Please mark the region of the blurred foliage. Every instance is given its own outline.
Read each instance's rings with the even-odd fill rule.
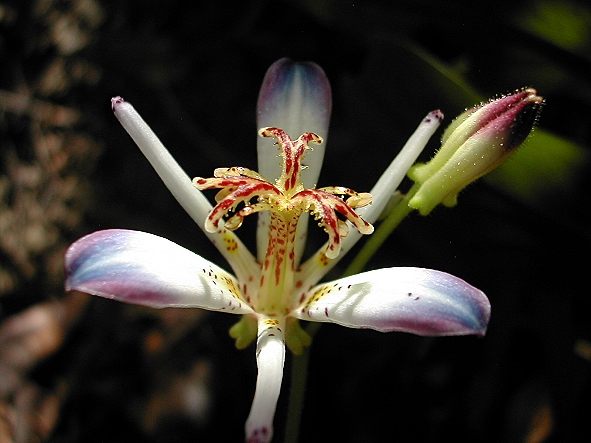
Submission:
[[[551,204],[552,200],[570,200],[576,193],[580,182],[579,178],[585,170],[589,160],[589,152],[578,145],[566,139],[538,129],[524,146],[519,150],[513,158],[487,177],[488,182],[532,206]]]
[[[255,382],[254,351],[235,351],[226,331],[235,319],[197,312],[153,311],[63,294],[61,258],[67,244],[87,232],[110,227],[139,229],[165,236],[217,262],[220,258],[168,192],[110,113],[109,98],[119,94],[132,102],[191,176],[204,175],[216,167],[239,165],[255,169],[255,106],[259,85],[268,66],[281,56],[316,61],[325,69],[333,86],[334,108],[326,160],[319,185],[341,185],[367,191],[426,113],[441,108],[448,121],[474,103],[526,86],[534,86],[547,101],[534,136],[499,171],[464,190],[455,209],[440,208],[428,217],[412,216],[399,227],[372,261],[370,266],[420,266],[450,271],[484,290],[492,300],[493,316],[487,337],[435,339],[324,327],[313,342],[311,374],[302,426],[302,441],[495,442],[566,442],[591,440],[587,422],[591,384],[589,294],[586,283],[589,215],[586,206],[590,192],[591,7],[587,1],[499,0],[494,2],[403,0],[247,0],[240,2],[167,0],[0,0],[0,316],[0,441],[17,432],[21,441],[96,442],[240,441]],[[286,390],[278,407],[276,441],[281,441]],[[249,245],[253,226],[244,225],[238,233]],[[438,148],[437,133],[424,153],[425,161]],[[322,232],[309,232],[312,243],[324,241]]]
[[[522,21],[515,20],[516,25],[565,49],[588,56],[588,51],[591,44],[591,13],[584,5],[573,1],[538,1],[533,3],[528,15]]]

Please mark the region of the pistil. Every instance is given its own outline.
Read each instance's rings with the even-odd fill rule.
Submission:
[[[281,151],[282,160],[282,173],[274,184],[256,172],[245,168],[237,167],[216,169],[213,178],[194,178],[193,183],[199,190],[220,189],[216,197],[217,204],[211,211],[204,225],[207,232],[214,232],[225,228],[231,231],[241,226],[245,216],[262,211],[270,211],[269,232],[265,255],[262,259],[258,288],[245,299],[256,312],[269,316],[286,316],[298,306],[301,286],[294,281],[297,269],[296,246],[296,233],[300,216],[305,212],[311,213],[328,234],[328,242],[325,255],[327,259],[334,259],[340,254],[341,238],[347,235],[350,227],[337,216],[337,211],[362,234],[371,234],[373,226],[361,218],[354,209],[371,203],[371,194],[359,193],[344,187],[333,187],[305,189],[301,180],[302,160],[311,142],[319,144],[323,139],[313,132],[306,132],[293,141],[281,128],[270,127],[259,130],[261,137],[274,137]]]
[[[295,264],[295,235],[300,214],[271,212],[270,233],[267,251],[261,273],[259,291],[256,302],[255,310],[270,315],[286,315],[293,307],[289,306],[291,299],[291,291],[294,286]]]

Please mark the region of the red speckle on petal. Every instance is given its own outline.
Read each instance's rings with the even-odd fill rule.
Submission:
[[[269,431],[267,427],[263,427],[260,429],[255,429],[250,436],[247,437],[246,442],[249,443],[262,443],[267,442],[268,438]]]

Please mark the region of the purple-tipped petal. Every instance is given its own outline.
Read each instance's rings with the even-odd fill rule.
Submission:
[[[325,141],[320,145],[315,145],[313,151],[308,151],[302,163],[305,167],[300,177],[305,188],[311,188],[317,185],[323,162],[332,105],[332,98],[330,84],[324,72],[317,64],[310,62],[294,62],[286,58],[282,58],[274,63],[267,71],[260,91],[257,106],[257,127],[280,127],[294,140],[306,132],[315,132]],[[257,137],[258,161],[258,172],[270,181],[279,178],[282,170],[277,148],[272,139]],[[268,240],[269,218],[267,213],[260,213],[259,218],[259,228],[257,232],[258,258],[262,260],[267,247]],[[298,227],[297,238],[303,240],[307,234],[307,215],[303,215]],[[298,241],[296,247],[296,262],[299,262],[305,241]]]
[[[328,132],[332,102],[330,84],[323,70],[313,62],[295,63],[285,57],[274,63],[267,71],[259,95],[257,106],[257,127],[280,127],[294,140],[306,132],[314,132],[324,139],[325,143],[314,147],[313,151],[307,153],[304,164],[310,166],[302,172],[302,180],[306,188],[316,185],[322,164]],[[268,179],[273,180],[280,176],[281,168],[277,156],[277,149],[273,140],[257,138],[258,156],[258,172]]]
[[[79,291],[124,302],[157,308],[172,307],[193,307],[239,314],[252,313],[252,309],[242,300],[234,277],[219,267],[186,249],[159,236],[137,231],[115,229],[95,232],[84,237],[72,244],[65,254],[65,265],[67,273],[66,289]]]
[[[126,102],[122,97],[114,97],[111,101],[113,111],[116,117],[140,149],[176,199],[204,232],[226,259],[239,279],[246,281],[258,272],[258,267],[254,258],[248,250],[234,233],[226,231],[207,232],[204,225],[212,207],[207,199],[192,183],[189,177],[164,146],[152,130],[130,103]]]
[[[308,294],[309,299],[296,314],[298,318],[311,321],[331,322],[354,328],[371,328],[382,332],[399,331],[426,336],[466,335],[484,335],[490,318],[490,303],[484,293],[457,277],[440,271],[418,268],[402,268],[379,269],[355,275],[315,287]]]

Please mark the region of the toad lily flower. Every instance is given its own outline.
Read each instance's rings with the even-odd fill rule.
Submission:
[[[171,307],[192,307],[243,315],[230,332],[239,348],[244,348],[256,339],[256,356],[258,371],[255,396],[246,424],[247,442],[269,442],[272,437],[272,423],[281,386],[286,345],[297,354],[311,339],[299,325],[299,320],[335,323],[354,328],[367,328],[379,331],[401,331],[430,336],[484,334],[490,317],[490,303],[483,293],[457,277],[439,271],[417,268],[392,268],[369,271],[327,283],[318,283],[328,271],[354,244],[360,237],[373,231],[372,225],[440,122],[442,115],[437,110],[427,116],[372,190],[372,195],[337,186],[316,188],[324,151],[322,141],[326,138],[331,104],[330,87],[323,71],[314,63],[295,63],[283,58],[270,67],[264,81],[258,102],[259,144],[259,172],[237,167],[215,169],[213,178],[189,178],[130,104],[118,96],[111,101],[115,115],[143,152],[176,198],[219,249],[234,271],[234,275],[205,259],[163,238],[143,232],[115,229],[90,234],[71,245],[66,255],[67,288],[121,301],[158,308]],[[304,263],[300,262],[307,226],[305,214],[311,214],[328,235],[328,241]],[[258,213],[258,259],[252,255],[234,233],[246,216]],[[213,208],[200,191],[219,188]],[[278,146],[281,160],[275,156]]]

